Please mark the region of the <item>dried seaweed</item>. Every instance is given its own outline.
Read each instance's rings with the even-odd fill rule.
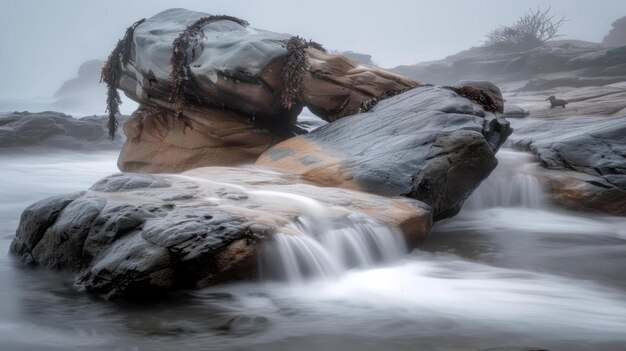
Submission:
[[[314,41],[310,40],[308,42],[308,46],[321,51],[325,53],[328,51],[320,44]]]
[[[379,101],[392,97],[405,92],[414,88],[410,87],[406,88],[388,91],[376,97],[371,98],[366,100],[362,102],[359,108],[359,112],[361,113],[370,111]]]
[[[282,70],[281,75],[282,84],[283,88],[281,96],[281,103],[283,107],[290,110],[294,103],[300,100],[300,93],[302,80],[306,62],[305,57],[305,50],[310,47],[321,51],[326,52],[322,45],[310,40],[308,42],[298,36],[293,36],[286,41],[285,46],[287,50],[287,54],[285,60],[285,64]]]
[[[182,117],[183,107],[185,103],[185,95],[190,93],[189,81],[190,79],[190,70],[188,56],[188,50],[191,45],[192,51],[192,60],[195,55],[197,42],[200,38],[204,38],[204,33],[202,29],[205,25],[222,20],[227,20],[232,21],[244,27],[250,25],[247,21],[239,19],[235,17],[223,15],[216,15],[201,18],[187,27],[174,41],[172,54],[170,62],[172,67],[170,78],[172,83],[172,87],[170,95],[170,100],[174,105],[175,115],[178,120]]]
[[[503,109],[502,103],[495,101],[491,96],[484,92],[478,89],[474,88],[470,86],[462,86],[460,87],[445,87],[454,91],[458,94],[479,104],[487,111],[502,113]]]
[[[115,116],[120,114],[119,107],[121,100],[119,93],[117,89],[122,73],[122,67],[128,63],[131,57],[134,31],[139,25],[145,21],[145,18],[136,22],[127,29],[123,38],[119,40],[116,46],[109,56],[101,72],[101,80],[107,84],[107,104],[106,111],[109,117],[107,125],[108,129],[109,138],[113,140],[118,129],[118,122]]]

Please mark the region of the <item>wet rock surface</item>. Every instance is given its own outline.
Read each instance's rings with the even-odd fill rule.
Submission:
[[[106,116],[94,116],[77,118],[58,112],[49,111],[40,113],[18,112],[0,115],[0,149],[12,149],[28,147],[51,147],[63,149],[86,150],[119,149],[123,143],[125,138],[122,133],[118,133],[115,141],[111,142],[108,138],[106,131]],[[123,122],[128,117],[124,116],[120,118]]]
[[[419,87],[379,102],[369,112],[345,118],[318,128],[310,133],[290,139],[271,148],[260,157],[257,164],[278,169],[284,172],[295,174],[307,180],[327,186],[345,187],[388,196],[403,195],[423,201],[433,207],[434,219],[440,219],[454,215],[459,211],[464,200],[493,169],[498,162],[493,155],[511,132],[508,122],[496,114],[486,111],[481,105],[459,95],[450,89],[433,87]]]
[[[235,165],[252,161],[271,144],[304,132],[297,124],[297,116],[305,106],[321,118],[330,121],[358,113],[364,103],[392,91],[400,91],[417,86],[417,82],[373,66],[367,66],[327,52],[318,44],[295,37],[250,27],[245,21],[227,16],[217,16],[180,9],[169,9],[138,23],[130,33],[127,43],[120,47],[126,54],[111,57],[103,70],[105,81],[112,70],[119,69],[119,80],[108,83],[122,90],[127,96],[141,104],[138,112],[149,110],[151,115],[161,115],[160,125],[144,121],[143,135],[136,117],[125,128],[129,140],[120,159],[121,170],[148,172],[178,171],[205,166]],[[170,161],[181,155],[181,148],[186,153],[185,160],[177,161],[169,168]],[[147,150],[158,150],[149,158]]]
[[[581,117],[559,120],[530,120],[514,123],[515,133],[509,138],[513,146],[532,151],[545,169],[544,178],[554,199],[565,206],[578,209],[599,210],[618,215],[626,215],[626,117]]]
[[[623,116],[626,112],[626,86],[623,82],[604,86],[596,86],[576,88],[568,87],[559,87],[546,90],[530,92],[511,92],[506,94],[507,102],[521,107],[528,112],[530,117],[545,119],[560,119],[569,117],[584,116]],[[565,108],[551,108],[551,104],[547,100],[550,96],[554,96],[558,98],[567,101]]]
[[[409,245],[414,246],[425,238],[430,229],[431,216],[429,207],[421,202],[401,198],[393,199],[342,189],[324,188],[296,182],[294,178],[263,170],[212,167],[199,169],[177,175],[158,176],[127,173],[112,175],[97,182],[88,191],[41,200],[25,210],[10,251],[23,262],[74,272],[77,284],[89,291],[111,297],[139,298],[177,289],[197,288],[222,282],[257,277],[258,250],[279,229],[310,210],[306,204],[287,201],[289,196],[305,197],[334,210],[332,215],[338,218],[354,213],[366,214],[381,222],[401,228]]]

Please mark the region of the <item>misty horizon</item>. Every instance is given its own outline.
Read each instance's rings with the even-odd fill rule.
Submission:
[[[128,26],[138,19],[151,16],[168,8],[179,7],[210,13],[232,15],[249,20],[251,26],[300,36],[317,41],[333,51],[352,51],[371,55],[374,63],[387,68],[441,59],[458,52],[482,44],[488,31],[498,26],[512,23],[524,12],[536,7],[549,8],[568,19],[562,26],[560,39],[571,39],[598,42],[608,33],[614,20],[626,14],[626,2],[614,0],[599,3],[587,1],[540,1],[532,0],[507,3],[486,0],[471,3],[448,1],[434,3],[416,2],[399,2],[395,5],[382,7],[374,2],[360,2],[356,5],[341,3],[320,2],[308,7],[284,1],[275,1],[268,3],[215,1],[210,3],[192,0],[169,3],[165,1],[154,1],[149,3],[112,1],[92,4],[75,1],[57,1],[53,2],[4,0],[0,17],[2,57],[0,96],[10,98],[50,97],[64,82],[77,76],[78,67],[89,59],[105,60]]]

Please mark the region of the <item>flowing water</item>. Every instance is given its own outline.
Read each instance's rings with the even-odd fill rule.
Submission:
[[[470,198],[459,216],[436,224],[429,238],[420,249],[407,254],[398,232],[357,214],[339,221],[320,221],[315,204],[303,204],[306,199],[291,199],[303,206],[312,206],[310,214],[286,226],[269,249],[269,262],[261,262],[265,279],[255,282],[225,285],[200,290],[174,293],[167,301],[143,305],[104,301],[73,289],[71,275],[40,269],[24,269],[5,254],[0,255],[0,350],[361,350],[468,350],[505,345],[538,346],[555,350],[626,350],[626,281],[623,269],[626,265],[626,222],[624,218],[568,211],[552,207],[533,174],[536,166],[527,154],[502,149],[498,155],[501,164]],[[23,208],[44,196],[85,189],[99,178],[115,171],[115,153],[51,152],[47,154],[0,155],[0,250],[6,254]],[[274,194],[284,202],[284,194]]]

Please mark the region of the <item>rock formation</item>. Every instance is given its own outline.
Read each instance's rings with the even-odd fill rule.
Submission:
[[[116,132],[118,87],[141,104],[123,127],[127,138],[118,163],[122,171],[171,173],[184,172],[178,175],[119,174],[106,177],[84,192],[45,199],[25,209],[10,252],[24,262],[75,272],[77,283],[90,291],[112,296],[132,297],[184,288],[194,288],[256,275],[260,250],[292,230],[297,220],[313,215],[341,229],[363,226],[353,218],[367,218],[397,234],[398,227],[410,249],[420,243],[428,234],[432,221],[456,215],[466,198],[497,165],[495,154],[512,130],[502,116],[504,100],[498,87],[485,81],[465,81],[446,87],[420,86],[417,82],[325,52],[321,45],[295,37],[250,28],[246,22],[229,16],[212,16],[174,8],[131,25],[103,68],[103,76],[108,83],[109,131]],[[328,123],[316,128],[320,121],[297,122],[296,118],[304,107]],[[255,162],[256,167],[240,168],[215,167]],[[259,168],[276,168],[280,173]]]
[[[92,60],[82,63],[78,70],[78,77],[74,78],[63,83],[61,87],[54,93],[54,98],[60,99],[88,95],[92,96],[99,95],[102,102],[102,96],[104,96],[105,90],[104,86],[98,83],[100,73],[104,64],[104,62],[100,60]]]
[[[248,163],[273,143],[302,132],[296,125],[296,118],[304,106],[323,119],[330,121],[358,113],[361,103],[393,91],[400,91],[417,86],[416,82],[378,68],[358,64],[344,57],[329,54],[318,44],[295,37],[252,28],[245,21],[227,16],[215,16],[179,9],[172,9],[160,13],[131,27],[109,59],[103,71],[103,77],[110,86],[109,109],[115,115],[115,88],[119,88],[128,96],[141,104],[138,114],[131,119],[133,136],[129,137],[119,162],[120,169],[126,171],[159,172],[168,170],[162,167],[171,161],[170,155],[154,154],[150,160],[140,150],[171,147],[173,139],[186,139],[185,132],[203,122],[204,126],[198,133],[212,136],[208,143],[191,148],[187,164],[178,163],[171,171],[213,165]],[[160,115],[167,123],[160,124],[157,133],[153,125],[143,128],[144,121],[151,115]],[[217,155],[233,148],[232,157],[216,157],[214,164],[204,155],[210,148]],[[224,137],[221,129],[226,122],[232,128]],[[187,126],[170,128],[176,122]],[[143,159],[142,165],[137,165],[136,159]],[[111,121],[111,129],[115,129],[115,122]],[[234,142],[231,134],[238,134]],[[144,146],[146,139],[151,143]]]
[[[45,199],[30,206],[24,212],[10,251],[25,262],[75,272],[77,284],[92,292],[103,294],[109,297],[143,298],[162,292],[185,288],[197,288],[220,282],[255,277],[257,272],[258,254],[263,245],[272,240],[272,234],[281,230],[295,218],[308,215],[310,205],[288,201],[289,197],[304,196],[330,212],[336,222],[354,213],[363,213],[381,222],[400,227],[409,245],[414,246],[425,238],[430,228],[431,218],[428,206],[417,201],[400,198],[392,199],[344,189],[318,187],[294,182],[295,178],[261,170],[211,167],[198,169],[177,175],[159,176],[126,173],[113,175],[99,181],[87,191]]]
[[[259,157],[257,164],[300,176],[306,180],[329,186],[350,188],[388,196],[404,195],[423,201],[432,206],[435,219],[452,216],[459,211],[464,200],[498,163],[493,155],[511,132],[508,122],[479,104],[461,96],[451,89],[432,87],[420,87],[379,102],[368,112],[345,118],[321,127],[308,134],[292,138],[273,147]],[[472,91],[469,84],[464,91]],[[482,82],[482,87],[489,86]]]
[[[593,47],[578,47],[571,45],[564,45],[560,47],[546,46],[522,52],[495,52],[483,47],[470,49],[448,57],[442,60],[408,66],[399,66],[390,70],[408,77],[419,77],[420,81],[435,84],[448,84],[460,80],[488,80],[500,85],[507,83],[516,82],[515,87],[519,91],[542,90],[558,87],[578,87],[606,85],[626,80],[626,48],[622,47],[611,48]]]
[[[624,161],[626,156],[626,116],[608,118],[583,117],[552,121],[536,120],[521,121],[515,124],[515,133],[509,138],[514,146],[533,152],[546,170],[542,175],[547,188],[555,201],[569,208],[600,211],[622,216],[626,215],[626,166]]]
[[[106,128],[107,116],[91,116],[78,119],[68,115],[58,112],[47,111],[38,113],[22,112],[16,112],[0,116],[0,148],[5,150],[28,147],[51,147],[63,149],[86,150],[119,149],[124,141],[124,136],[118,132],[116,141],[112,143],[107,137]],[[125,121],[127,117],[122,115],[121,119]]]
[[[80,65],[77,77],[65,81],[53,95],[54,101],[48,105],[40,107],[39,111],[51,110],[58,111],[62,111],[77,116],[84,116],[104,113],[106,108],[106,103],[104,99],[107,90],[105,84],[100,83],[100,75],[105,62],[101,60],[89,60]],[[120,98],[122,114],[130,114],[136,109],[137,105],[132,101],[124,96]]]

